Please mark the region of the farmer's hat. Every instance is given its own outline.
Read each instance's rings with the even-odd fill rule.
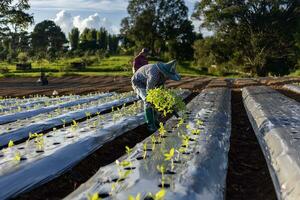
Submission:
[[[181,76],[176,72],[176,60],[172,60],[174,61],[171,61],[167,63],[163,63],[159,62],[157,65],[160,71],[166,76],[172,80],[177,81],[181,80]]]

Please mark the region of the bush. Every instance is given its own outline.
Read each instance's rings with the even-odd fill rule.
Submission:
[[[27,63],[29,59],[28,56],[29,55],[25,52],[20,52],[17,57],[18,61],[23,64]]]

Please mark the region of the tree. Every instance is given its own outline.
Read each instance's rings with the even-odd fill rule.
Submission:
[[[121,34],[123,38],[127,38],[134,42],[137,48],[146,47],[150,48],[154,52],[164,52],[169,51],[171,55],[180,58],[192,57],[193,53],[192,45],[194,41],[195,35],[192,24],[188,17],[188,9],[183,0],[130,0],[127,10],[128,10],[129,16],[123,19],[121,25]],[[182,48],[179,52],[179,47]]]
[[[32,47],[36,54],[42,57],[49,56],[50,58],[54,58],[59,56],[60,54],[64,49],[64,45],[68,42],[65,35],[62,31],[60,27],[56,25],[53,21],[47,20],[44,21],[40,23],[39,23],[35,26],[33,31],[31,35],[32,41]]]
[[[19,50],[20,40],[23,40],[22,35],[24,31],[29,25],[33,23],[33,17],[29,14],[25,12],[30,8],[28,0],[5,0],[0,2],[0,40],[3,44],[4,41],[9,43],[8,45],[4,45],[9,49],[3,49],[1,52],[1,57],[6,57],[7,56],[11,59],[15,58]]]
[[[220,1],[211,1],[205,0],[198,3],[197,9],[194,16],[203,21],[202,26],[214,31],[219,40],[225,40],[230,43],[233,50],[233,54],[227,56],[239,55],[241,59],[237,59],[243,62],[239,64],[251,66],[258,75],[264,76],[270,72],[276,75],[280,75],[288,73],[291,68],[295,65],[297,56],[295,49],[295,41],[294,36],[299,26],[300,14],[299,1],[291,0],[263,0],[241,1],[230,0]]]
[[[0,1],[0,37],[6,35],[10,32],[18,32],[19,30],[23,30],[27,28],[28,26],[29,25],[33,23],[33,17],[29,14],[24,11],[28,10],[30,7],[28,1],[29,0],[3,0],[5,1]]]
[[[110,35],[109,34],[108,39],[109,53],[112,54],[116,54],[118,50],[119,44],[119,37],[115,35]]]
[[[99,49],[102,50],[106,51],[108,46],[108,33],[106,29],[104,28],[100,28],[100,29],[97,33],[97,41]]]
[[[69,34],[69,39],[72,51],[73,50],[77,50],[79,47],[79,39],[80,33],[78,28],[73,28]]]

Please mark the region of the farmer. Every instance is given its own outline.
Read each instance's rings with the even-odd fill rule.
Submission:
[[[164,85],[165,81],[169,79],[176,81],[178,81],[181,79],[180,75],[176,71],[176,61],[174,60],[167,63],[163,63],[151,64],[146,65],[136,71],[131,80],[132,82],[132,87],[139,97],[143,100],[144,104],[145,119],[148,127],[148,131],[154,132],[157,128],[157,124],[156,113],[154,109],[150,104],[146,102],[147,91]]]
[[[150,51],[146,48],[143,48],[141,52],[137,55],[139,56],[136,56],[133,62],[133,73],[134,73],[140,68],[143,66],[148,64],[148,61],[147,56],[149,52]]]

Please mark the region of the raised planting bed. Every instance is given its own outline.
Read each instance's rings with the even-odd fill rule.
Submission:
[[[114,95],[114,93],[103,93],[105,94],[100,94],[76,100],[49,106],[40,108],[11,114],[0,116],[0,125],[5,124],[19,120],[25,119],[28,118],[44,113],[48,113],[57,109],[65,108],[74,106],[98,100],[102,98]]]
[[[35,97],[27,98],[16,98],[4,97],[4,98],[0,100],[0,105],[5,107],[10,106],[16,104],[20,104],[29,103],[33,101],[39,101],[48,100],[49,98],[45,96],[33,96]]]
[[[283,89],[289,90],[296,93],[300,94],[300,85],[292,84],[287,84],[283,86]]]
[[[38,100],[32,99],[27,101],[29,102],[25,103],[20,103],[18,102],[12,105],[6,106],[0,106],[0,115],[5,115],[14,113],[19,112],[21,112],[25,110],[33,109],[37,109],[45,106],[49,106],[55,104],[61,103],[65,101],[69,101],[77,99],[79,99],[79,96],[75,95],[77,96],[69,95],[71,96],[65,96],[53,98],[49,98]]]
[[[116,94],[93,101],[87,103],[76,105],[71,107],[59,108],[55,110],[48,113],[44,113],[28,118],[9,123],[8,124],[0,125],[0,137],[2,133],[3,134],[9,133],[28,126],[32,124],[38,123],[42,121],[51,120],[49,119],[55,118],[64,114],[65,114],[76,111],[86,109],[90,107],[93,107],[101,105],[110,102],[114,100],[121,99],[123,98],[132,96],[132,94],[130,93],[124,93],[122,94]]]
[[[50,119],[46,117],[41,120],[31,124],[30,123],[12,131],[6,132],[0,135],[0,149],[8,145],[9,141],[17,142],[22,141],[28,138],[30,133],[41,133],[52,129],[57,127],[64,126],[73,122],[73,120],[77,121],[101,113],[112,109],[112,107],[118,107],[124,104],[132,103],[138,100],[136,97],[131,95],[131,93],[124,94],[118,96],[118,95],[109,101],[101,104],[88,107],[81,109],[74,108],[76,110],[51,118]]]
[[[162,196],[167,200],[185,199],[224,199],[224,195],[228,160],[229,141],[231,129],[230,90],[224,88],[206,89],[187,105],[187,109],[182,118],[176,119],[174,117],[167,121],[165,126],[161,125],[160,129],[152,136],[140,143],[136,145],[133,149],[127,148],[127,154],[114,163],[100,169],[90,180],[83,184],[75,191],[69,195],[66,199],[86,199],[92,196],[98,196],[104,199],[127,199],[132,195],[133,198],[148,199],[157,199]]]
[[[38,135],[34,136],[33,140],[29,140],[24,144],[12,146],[4,150],[0,162],[0,199],[6,199],[14,197],[21,193],[34,188],[55,178],[71,168],[83,159],[98,149],[106,143],[121,135],[126,132],[144,124],[144,115],[141,103],[136,103],[128,107],[124,107],[114,112],[104,115],[98,115],[93,118],[88,118],[87,121],[80,123],[73,122],[71,127],[52,131],[46,135]],[[180,92],[181,96],[185,97],[191,93],[188,91]],[[18,180],[17,184],[14,180]]]
[[[262,150],[265,156],[268,166],[275,188],[278,199],[299,199],[300,193],[300,158],[299,154],[300,150],[300,104],[297,102],[267,87],[264,86],[260,87],[248,87],[243,89],[243,94],[244,104],[253,128],[260,144]]]

